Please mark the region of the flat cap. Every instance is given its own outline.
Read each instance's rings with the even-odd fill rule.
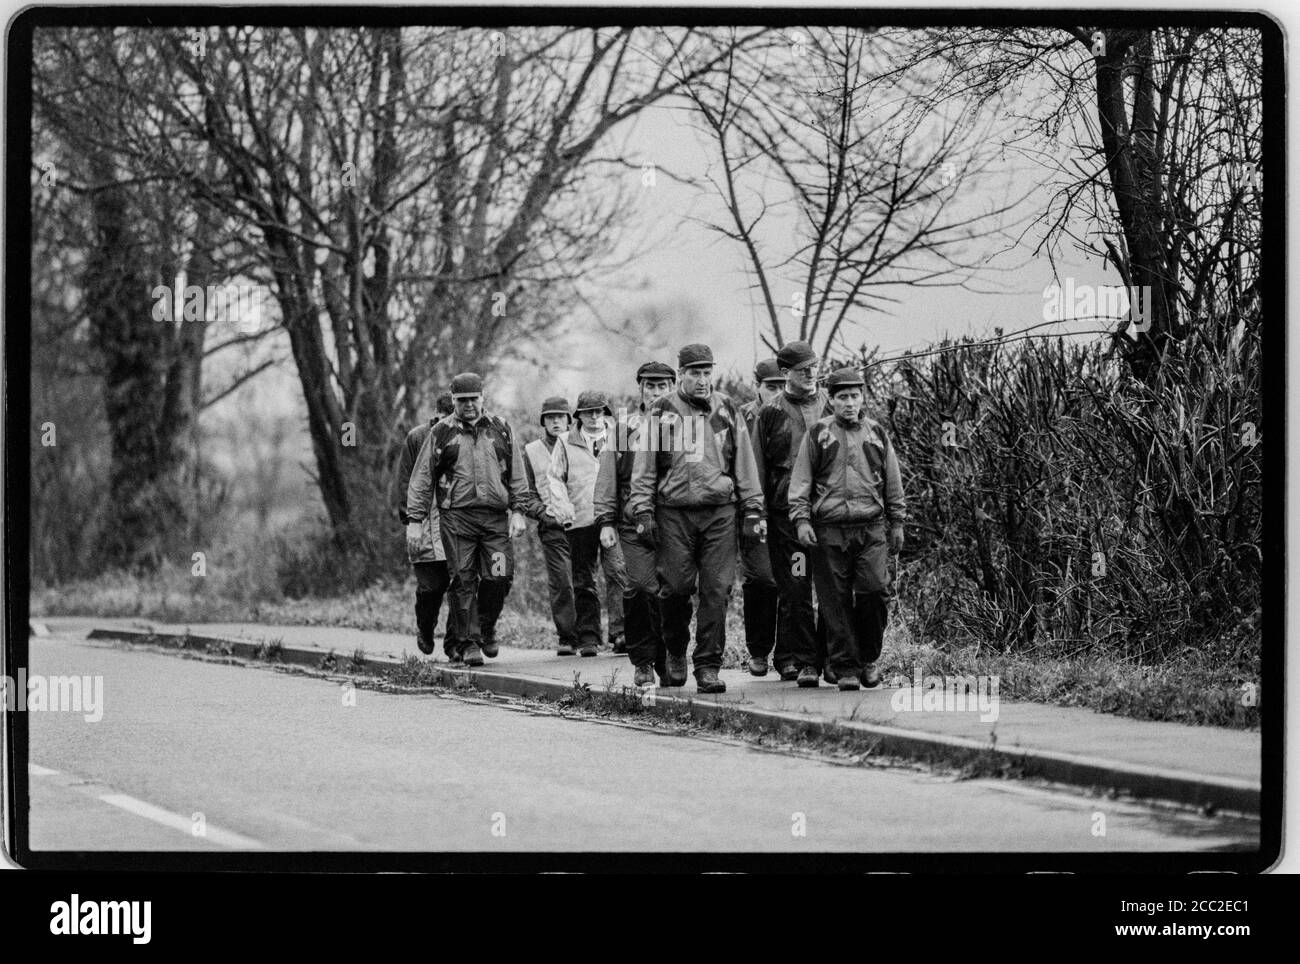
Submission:
[[[636,374],[636,380],[639,382],[645,379],[652,378],[656,379],[665,378],[671,380],[676,380],[676,372],[668,364],[658,361],[649,361],[639,367]]]
[[[792,341],[782,346],[776,356],[780,367],[788,369],[797,369],[816,361],[817,356],[811,345],[805,341]]]
[[[757,382],[776,381],[786,381],[786,376],[782,373],[776,358],[771,358],[760,361],[757,365],[755,371],[755,378]]]
[[[482,395],[483,383],[480,375],[470,372],[457,374],[452,380],[450,393],[453,398],[478,395]]]
[[[678,368],[684,368],[705,365],[713,365],[714,361],[711,349],[706,345],[698,343],[686,345],[679,350],[678,359]]]
[[[863,377],[857,368],[850,367],[843,367],[831,373],[826,382],[826,392],[832,396],[841,389],[853,387],[863,387],[865,383]]]

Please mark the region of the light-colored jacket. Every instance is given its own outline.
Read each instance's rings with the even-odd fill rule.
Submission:
[[[600,458],[593,449],[590,441],[576,424],[569,432],[559,438],[552,450],[548,471],[550,497],[548,502],[561,520],[569,522],[572,528],[580,528],[593,525],[595,521],[594,497]],[[600,442],[602,449],[610,443],[609,433]]]
[[[846,427],[830,416],[820,420],[805,434],[794,461],[789,488],[789,514],[792,522],[810,521],[815,524],[852,525],[873,522],[883,517],[892,525],[901,524],[907,516],[899,465],[887,433],[879,423],[864,417],[856,427]]]

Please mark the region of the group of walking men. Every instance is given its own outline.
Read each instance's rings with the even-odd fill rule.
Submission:
[[[483,410],[483,379],[472,373],[457,374],[438,416],[407,435],[395,481],[395,498],[417,580],[416,610],[420,649],[430,654],[441,599],[451,596],[443,648],[449,659],[475,667],[498,653],[496,623],[513,578],[512,540],[534,519],[545,557],[559,655],[596,656],[601,637],[597,571],[603,567],[610,592],[611,642],[629,655],[637,685],[685,686],[692,617],[695,622],[694,676],[700,693],[720,693],[727,604],[739,566],[750,674],[764,677],[773,663],[782,679],[815,688],[823,678],[845,690],[877,685],[890,588],[888,555],[902,549],[906,511],[898,462],[886,430],[864,413],[864,379],[854,367],[835,370],[819,388],[818,360],[810,344],[796,340],[756,367],[757,399],[742,406],[713,388],[714,360],[708,345],[682,347],[676,369],[654,360],[637,369],[638,407],[613,413],[603,392],[582,392],[572,412],[563,396],[548,398],[541,406],[542,437],[521,446],[506,421]]]

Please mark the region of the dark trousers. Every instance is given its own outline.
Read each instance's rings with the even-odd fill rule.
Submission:
[[[479,644],[485,639],[495,640],[496,625],[513,580],[514,557],[508,533],[508,516],[506,511],[474,508],[442,510],[441,531],[449,568],[455,579],[454,598],[458,623],[464,627],[465,642]]]
[[[772,571],[769,547],[764,541],[741,539],[738,546],[739,573],[742,585],[743,617],[747,647],[752,657],[765,658],[772,654],[777,639],[778,591]],[[738,530],[743,523],[737,519]]]
[[[641,543],[633,526],[619,526],[619,534],[627,581],[623,593],[622,605],[629,660],[635,667],[650,662],[663,674],[666,651],[664,642],[656,563],[656,551]]]
[[[729,595],[735,578],[737,546],[735,505],[729,503],[724,505],[686,508],[661,507],[657,513],[659,548],[657,559],[665,646],[670,655],[685,655],[689,643],[693,595],[698,595],[693,663],[696,673],[705,668],[720,668],[725,645],[725,619]]]
[[[826,627],[829,665],[837,676],[855,675],[880,656],[887,622],[889,593],[888,552],[884,526],[883,522],[849,526],[814,526],[819,544],[811,553],[822,619]]]
[[[790,663],[822,669],[825,655],[825,636],[817,631],[818,618],[813,606],[813,576],[809,551],[798,543],[795,527],[785,512],[773,512],[769,518],[768,540],[771,568],[778,590],[777,624],[774,663],[779,669]]]
[[[577,646],[576,614],[574,588],[572,580],[570,543],[565,530],[558,524],[542,522],[538,526],[537,533],[541,543],[546,567],[551,611],[559,642],[572,646]]]
[[[438,619],[444,597],[450,590],[454,596],[448,607],[448,613],[444,635],[444,652],[450,657],[456,656],[460,643],[461,632],[454,597],[455,592],[448,565],[444,560],[412,563],[417,582],[415,606],[418,632],[423,641],[432,649]]]
[[[597,588],[597,575],[599,568],[599,530],[596,525],[568,529],[566,533],[570,551],[572,587],[576,613],[576,631],[580,645],[599,645],[601,638],[601,609],[600,598]]]
[[[625,616],[623,600],[626,593],[628,578],[621,542],[610,549],[600,548],[600,559],[605,581],[605,603],[608,625],[608,635],[611,641],[616,637],[626,635]]]

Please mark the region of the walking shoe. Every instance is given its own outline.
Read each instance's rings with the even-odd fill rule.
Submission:
[[[777,669],[783,681],[794,681],[799,677],[800,671],[798,666],[793,663],[787,663]]]
[[[860,683],[858,677],[850,675],[838,679],[838,689],[842,691],[855,691],[859,689]]]
[[[881,681],[881,674],[879,669],[877,663],[874,661],[865,665],[860,675],[860,679],[864,688],[873,688],[880,685]]]
[[[610,637],[610,644],[612,648],[612,652],[616,654],[627,654],[627,649],[625,635],[620,633]]]
[[[420,652],[426,655],[432,655],[434,651],[434,643],[432,639],[427,641],[421,636],[417,635],[417,645]]]
[[[799,669],[797,675],[797,686],[805,688],[814,688],[819,686],[820,682],[820,676],[815,667],[806,666]]]
[[[633,683],[636,687],[651,686],[655,683],[654,666],[650,663],[645,663],[635,667]]]
[[[463,649],[461,655],[461,661],[468,666],[482,666],[484,661],[480,647],[477,643],[469,642]]]
[[[498,656],[499,650],[499,646],[495,638],[491,638],[485,637],[481,645],[481,650],[483,655],[490,658],[494,658]]]
[[[562,642],[558,644],[556,651],[556,655],[561,656],[572,656],[577,654],[577,650],[574,644]]]
[[[696,671],[697,691],[701,693],[722,693],[726,691],[726,683],[719,678],[717,668],[707,667]]]
[[[579,649],[579,654],[583,657],[594,657],[598,655],[599,648],[597,643],[591,642],[584,642]]]
[[[767,658],[751,657],[749,661],[749,671],[753,676],[760,677],[765,676],[769,670]]]
[[[826,682],[831,685],[836,685],[838,682],[838,676],[829,666],[825,666],[823,672],[823,676]]]
[[[687,660],[686,655],[676,656],[669,654],[666,661],[667,679],[663,685],[674,687],[685,686],[687,679]]]
[[[458,643],[444,643],[444,651],[447,658],[450,663],[457,663],[461,662],[461,655],[462,645]]]

